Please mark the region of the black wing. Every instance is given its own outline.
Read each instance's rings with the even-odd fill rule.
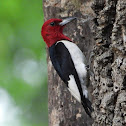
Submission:
[[[58,74],[64,82],[65,83],[66,83],[68,87],[68,81],[70,80],[69,75],[73,75],[75,79],[76,83],[80,93],[82,104],[83,105],[85,110],[89,116],[91,116],[90,114],[91,108],[90,110],[91,106],[90,104],[90,107],[87,103],[87,101],[84,95],[83,94],[82,88],[80,82],[78,75],[73,62],[70,54],[68,50],[62,42],[59,42],[59,43],[52,45],[49,49],[50,58],[54,67]]]

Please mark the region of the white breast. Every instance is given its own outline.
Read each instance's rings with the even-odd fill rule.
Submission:
[[[68,82],[68,89],[72,95],[76,98],[78,102],[81,102],[81,99],[79,91],[77,86],[73,75],[71,75],[69,76],[70,80]]]
[[[84,82],[84,78],[86,77],[87,73],[86,67],[84,63],[85,58],[82,52],[78,47],[77,45],[69,41],[65,40],[62,40],[58,42],[62,42],[66,47],[71,55],[71,57],[73,61],[75,68],[77,72],[82,86],[83,92],[83,93],[85,96],[86,98],[88,94],[86,87],[86,84]]]

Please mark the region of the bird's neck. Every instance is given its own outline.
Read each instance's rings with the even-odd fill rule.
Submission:
[[[58,41],[62,40],[66,40],[71,41],[71,39],[63,34],[57,34],[59,35],[54,36],[56,35],[53,35],[46,37],[45,41],[48,47],[50,47]]]

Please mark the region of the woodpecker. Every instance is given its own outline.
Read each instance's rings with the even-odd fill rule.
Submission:
[[[70,18],[62,19],[50,19],[46,21],[43,25],[41,30],[41,34],[44,40],[48,47],[49,51],[50,58],[55,69],[60,77],[66,85],[71,94],[76,98],[78,102],[80,102],[83,106],[87,114],[91,117],[92,107],[91,108],[91,103],[88,98],[88,91],[86,86],[88,82],[88,71],[86,65],[86,59],[82,52],[77,45],[72,42],[71,39],[63,34],[63,30],[66,25],[67,24],[72,21],[76,19],[76,17],[68,17]]]

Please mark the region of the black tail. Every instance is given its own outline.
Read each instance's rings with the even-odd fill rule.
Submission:
[[[83,101],[82,102],[83,108],[84,106],[85,111],[89,116],[91,119],[91,114],[93,110],[91,106],[92,104],[88,99],[84,97]]]

